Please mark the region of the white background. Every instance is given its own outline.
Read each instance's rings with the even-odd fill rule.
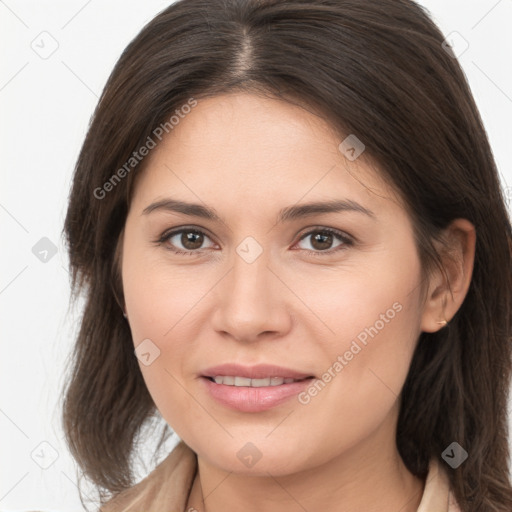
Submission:
[[[66,255],[60,238],[72,172],[89,120],[106,80],[122,51],[147,21],[168,5],[168,1],[74,0],[41,2],[16,0],[0,1],[0,39],[2,43],[2,65],[0,70],[1,154],[0,220],[2,231],[0,302],[3,336],[0,375],[0,511],[81,511],[76,482],[76,469],[67,451],[60,426],[59,394],[62,388],[64,361],[71,348],[75,334],[77,311],[68,311],[69,288]],[[512,115],[512,0],[425,0],[420,3],[428,8],[445,35],[457,30],[470,44],[460,58],[485,124],[508,197],[512,204],[512,130],[510,122]],[[33,254],[32,248],[44,236],[56,245],[57,253],[44,264]],[[46,48],[58,44],[57,50],[45,60],[31,48],[40,43],[43,36]],[[51,460],[53,449],[59,458],[47,469],[42,469],[32,459]]]

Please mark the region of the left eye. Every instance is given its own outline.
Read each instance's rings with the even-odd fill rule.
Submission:
[[[298,243],[312,236],[310,244],[313,250],[309,249],[305,249],[308,254],[318,255],[329,254],[342,250],[354,244],[349,236],[330,228],[323,228],[309,231],[302,236]],[[207,234],[200,230],[188,228],[188,229],[183,228],[163,234],[156,242],[160,244],[168,242],[171,247],[167,248],[176,254],[184,254],[191,255],[195,253],[200,253],[205,239],[211,239]],[[341,242],[333,248],[331,247],[336,238]],[[180,250],[178,243],[186,250]]]
[[[348,236],[329,228],[312,230],[301,237],[300,241],[304,240],[311,237],[310,245],[313,247],[313,251],[307,250],[310,253],[327,253],[329,254],[345,248],[348,246],[352,245],[352,241]],[[340,242],[333,250],[332,248],[333,240],[337,238]]]

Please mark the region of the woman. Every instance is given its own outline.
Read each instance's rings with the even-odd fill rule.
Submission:
[[[511,373],[510,339],[512,231],[491,150],[469,87],[453,52],[425,11],[412,1],[274,0],[181,1],[156,16],[127,47],[108,81],[93,118],[76,167],[65,225],[74,291],[85,290],[86,302],[64,402],[64,424],[70,449],[86,475],[99,489],[103,510],[296,510],[463,511],[510,511],[512,491],[508,475],[507,396]],[[173,429],[181,441],[150,475],[135,485],[132,464],[146,424],[159,416],[165,421],[158,449]]]

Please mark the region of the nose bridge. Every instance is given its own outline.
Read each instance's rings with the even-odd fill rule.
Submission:
[[[279,306],[280,300],[276,295],[275,277],[266,265],[269,265],[268,252],[264,250],[254,259],[254,247],[242,243],[237,249],[233,256],[231,270],[226,277],[216,313],[215,329],[221,331],[228,332],[235,338],[241,340],[250,340],[256,338],[261,332],[272,331],[280,331],[285,328],[287,323],[285,310]],[[247,257],[248,253],[252,257]]]
[[[234,256],[233,261],[233,267],[229,279],[229,292],[227,296],[232,307],[239,305],[239,309],[243,311],[246,306],[250,306],[253,311],[267,307],[270,302],[270,294],[272,286],[269,280],[271,274],[267,266],[268,264],[267,252],[262,252],[258,257],[253,260],[245,258],[238,253],[239,248]]]
[[[234,249],[232,256],[232,269],[229,277],[232,294],[239,297],[239,299],[247,298],[252,301],[251,297],[256,296],[262,292],[261,286],[268,281],[270,271],[268,270],[269,258],[269,248],[264,246],[264,242],[261,236],[257,239],[252,236],[246,236]]]

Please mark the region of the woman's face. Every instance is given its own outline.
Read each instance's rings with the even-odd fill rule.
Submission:
[[[127,315],[145,382],[163,418],[202,459],[227,471],[282,475],[321,464],[366,445],[369,455],[382,440],[393,439],[398,409],[398,400],[423,323],[420,265],[414,242],[411,221],[392,191],[358,154],[350,149],[350,139],[345,144],[319,117],[287,103],[247,94],[231,94],[200,101],[149,154],[148,166],[139,177],[122,239],[122,275]],[[305,204],[346,201],[345,207],[322,212]],[[315,377],[301,382],[248,380],[249,376],[291,378]],[[281,369],[262,369],[262,373],[251,373],[255,365],[278,365]],[[198,206],[172,210],[170,200]],[[244,377],[214,383],[206,376]],[[223,364],[236,364],[243,368],[208,370]],[[201,215],[209,210],[218,217]]]

